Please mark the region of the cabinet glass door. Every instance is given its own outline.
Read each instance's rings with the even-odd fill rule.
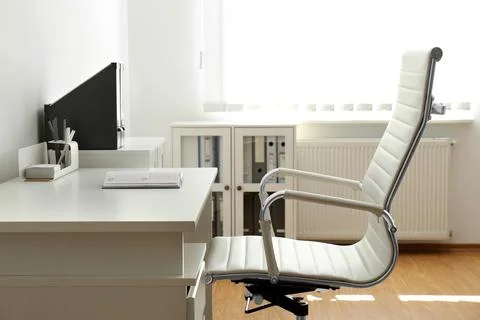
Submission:
[[[210,135],[204,136],[181,136],[181,146],[180,167],[215,167],[219,169],[214,183],[220,183],[223,181],[222,176],[222,169],[224,165],[222,155],[222,149],[224,145],[223,138],[222,136]]]
[[[214,167],[218,168],[217,176],[212,187],[212,227],[214,235],[231,235],[232,231],[231,206],[231,139],[230,128],[187,127],[173,127],[172,132],[172,167]]]
[[[264,175],[271,170],[280,167],[293,168],[295,131],[293,127],[275,127],[236,127],[234,133],[234,172],[235,194],[235,211],[234,225],[235,235],[252,234],[259,235],[260,231],[258,221],[260,211],[259,190],[260,183]],[[272,221],[276,235],[293,237],[294,231],[293,203],[282,199],[277,201],[271,206]],[[270,193],[292,187],[292,178],[276,177],[272,177],[266,186],[266,191]]]

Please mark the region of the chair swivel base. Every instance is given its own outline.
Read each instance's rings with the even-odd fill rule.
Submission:
[[[305,319],[308,314],[308,303],[304,301],[302,297],[292,297],[291,294],[301,293],[315,291],[318,287],[308,286],[295,286],[288,284],[272,284],[268,281],[256,281],[253,283],[250,281],[231,281],[235,283],[244,282],[247,291],[246,296],[246,304],[245,313],[247,314],[259,311],[274,306],[278,306],[294,314],[299,319]],[[271,303],[250,309],[248,309],[250,301],[253,300],[259,304],[263,298]],[[338,289],[336,288],[327,288],[330,289]]]

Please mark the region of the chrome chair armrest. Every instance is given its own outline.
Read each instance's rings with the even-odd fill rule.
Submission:
[[[384,211],[384,207],[374,203],[363,201],[320,194],[313,193],[309,192],[292,190],[283,190],[285,199],[293,199],[300,200],[322,204],[328,205],[371,212],[377,216],[383,215]]]
[[[271,181],[271,178],[278,176],[289,176],[306,178],[307,179],[322,180],[326,182],[339,184],[344,185],[357,190],[362,190],[362,185],[360,181],[344,178],[322,174],[311,172],[287,168],[277,168],[271,170],[264,175],[260,183],[259,194],[260,200],[263,205],[269,194],[266,191],[266,186],[269,181]],[[270,219],[270,213],[267,208],[266,215],[269,221]]]
[[[362,190],[362,185],[360,181],[339,177],[322,174],[294,169],[286,168],[277,168],[271,170],[265,174],[260,183],[260,194],[261,200],[263,203],[268,196],[265,190],[266,189],[266,185],[273,177],[280,176],[289,176],[305,178],[307,179],[322,180],[326,182],[339,184],[344,185],[357,190]]]
[[[276,176],[289,176],[305,178],[307,179],[322,180],[326,182],[340,184],[350,187],[354,189],[361,190],[362,186],[360,181],[339,177],[322,174],[294,169],[288,168],[277,168],[271,170],[265,174],[260,183],[260,190],[265,189],[265,185],[270,181],[270,179]]]

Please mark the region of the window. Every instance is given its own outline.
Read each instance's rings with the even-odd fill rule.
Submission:
[[[433,0],[362,0],[205,0],[206,51],[205,56],[205,111],[238,111],[254,109],[312,110],[322,105],[379,105],[394,102],[401,53],[406,49],[439,46],[444,50],[444,56],[436,71],[434,94],[436,102],[453,103],[478,100],[480,64],[480,42],[475,34],[480,27],[474,0],[437,1]]]

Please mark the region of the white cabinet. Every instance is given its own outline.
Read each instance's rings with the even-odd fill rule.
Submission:
[[[268,171],[279,166],[293,168],[294,164],[295,136],[295,126],[282,124],[243,124],[199,122],[172,123],[172,167],[206,167],[213,166],[219,169],[217,178],[212,190],[213,220],[213,235],[228,235],[259,234],[258,216],[260,209],[260,202],[258,197],[259,183],[264,174]],[[296,223],[293,201],[279,200],[273,204],[271,211],[273,223],[277,236],[295,237]],[[267,192],[273,192],[287,188],[293,188],[293,179],[289,178],[283,179],[279,178],[267,185]]]
[[[164,166],[164,147],[165,139],[160,137],[151,138],[149,137],[129,137],[125,139],[125,144],[123,148],[116,150],[79,150],[79,166],[82,168],[159,168]]]

